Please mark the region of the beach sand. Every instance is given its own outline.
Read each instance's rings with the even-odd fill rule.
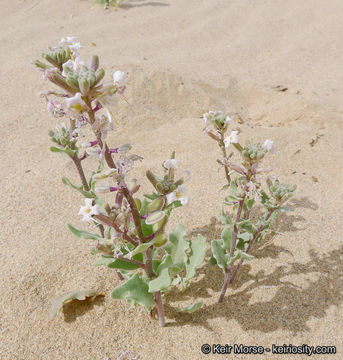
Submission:
[[[202,355],[201,344],[289,345],[335,345],[339,358],[343,350],[342,332],[343,274],[342,214],[343,182],[343,91],[342,1],[297,0],[186,0],[126,0],[118,11],[106,11],[86,0],[1,1],[0,37],[2,77],[1,96],[1,160],[0,193],[2,201],[0,247],[1,294],[0,301],[0,359],[70,359],[115,360],[126,350],[141,359],[250,359],[252,355]],[[46,111],[46,103],[36,95],[50,86],[30,63],[50,46],[57,44],[62,36],[77,36],[84,48],[82,54],[87,61],[96,53],[110,80],[112,72],[119,69],[128,72],[127,103],[123,100],[112,110],[120,124],[107,138],[110,145],[133,143],[133,152],[144,157],[144,161],[137,165],[132,175],[141,178],[142,193],[152,190],[143,175],[147,169],[157,170],[174,149],[182,167],[192,173],[191,179],[187,185],[190,205],[174,212],[170,230],[179,222],[187,226],[190,238],[201,232],[206,238],[208,249],[211,241],[219,236],[223,226],[216,219],[222,202],[217,189],[226,182],[215,160],[221,156],[214,141],[202,134],[203,125],[200,118],[205,111],[220,109],[228,112],[235,121],[233,128],[241,130],[241,140],[251,139],[262,142],[267,138],[274,140],[277,152],[266,160],[281,181],[299,185],[290,205],[294,212],[280,214],[275,227],[281,234],[270,236],[254,249],[256,259],[243,266],[234,286],[228,290],[223,303],[217,303],[223,277],[220,269],[205,263],[185,293],[174,288],[166,297],[166,327],[162,328],[146,313],[110,296],[111,291],[118,283],[113,270],[94,266],[95,257],[90,254],[92,241],[78,239],[68,231],[66,222],[78,227],[84,226],[77,214],[83,201],[79,194],[62,184],[61,177],[66,176],[77,183],[74,165],[65,157],[49,152],[50,141],[46,133],[57,124]],[[51,298],[70,290],[95,288],[107,296],[92,301],[70,303],[55,319],[49,320]],[[171,306],[188,305],[203,300],[204,306],[195,314],[184,315],[174,312]],[[264,354],[263,359],[305,359],[308,355],[280,355]],[[86,164],[87,174],[94,168],[95,161]]]

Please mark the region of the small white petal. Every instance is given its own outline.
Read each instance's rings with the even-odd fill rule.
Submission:
[[[268,151],[271,151],[272,153],[273,149],[273,144],[274,144],[272,140],[266,139],[262,147],[264,149]]]
[[[126,79],[126,73],[121,71],[115,71],[113,75],[113,79],[114,83],[118,85],[119,87],[123,87],[125,85]]]
[[[169,159],[164,162],[164,167],[168,169],[177,169],[178,167],[178,165],[179,161],[175,159]]]

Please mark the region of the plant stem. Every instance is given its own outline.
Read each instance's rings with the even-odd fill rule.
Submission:
[[[136,204],[130,192],[127,188],[125,183],[121,183],[121,187],[123,194],[129,203],[137,235],[142,242],[144,242],[144,237],[141,225],[139,212],[137,208]],[[106,149],[104,154],[107,165],[111,168],[116,168],[116,166],[111,155],[108,147],[106,143],[104,144],[99,133],[95,133],[98,143],[100,147]],[[91,125],[94,125],[95,119],[94,110],[92,109],[91,102],[87,96],[84,100],[90,110],[89,109],[88,113],[90,120]]]
[[[158,291],[153,293],[155,301],[159,319],[159,325],[162,327],[166,326],[165,325],[165,321],[164,308],[162,300],[161,292],[159,291]],[[148,277],[151,279],[153,278],[152,265],[152,255],[153,247],[151,246],[146,252],[146,258],[145,271]]]
[[[246,251],[244,252],[248,253],[251,249],[258,236],[262,230],[264,226],[266,221],[268,221],[268,220],[275,210],[276,209],[270,209],[266,217],[265,222],[259,226],[253,237],[250,241],[249,245]],[[232,284],[240,268],[243,263],[243,260],[241,259],[236,267],[234,272],[231,277],[229,283]]]
[[[145,264],[141,262],[137,261],[133,259],[129,259],[122,256],[118,256],[117,259],[118,259],[129,262],[130,263],[134,264],[144,269],[145,269]]]
[[[241,214],[242,211],[245,198],[245,193],[242,199],[243,200],[240,200],[235,222],[234,226],[234,230],[232,234],[231,248],[230,251],[230,259],[233,257],[236,246],[237,237],[239,229],[238,228],[237,224],[240,220]],[[230,264],[227,269],[225,274],[224,281],[220,296],[218,300],[218,302],[222,302],[224,298],[228,285],[229,278],[232,268]]]
[[[220,138],[219,145],[221,149],[223,154],[224,160],[227,160],[227,154],[224,141],[224,136],[223,132],[220,132]],[[228,173],[229,173],[229,169],[227,165],[224,165],[225,175],[229,186],[230,186],[231,180],[231,179]]]
[[[87,182],[83,169],[81,163],[80,158],[79,160],[78,155],[74,155],[76,156],[72,156],[71,158],[73,161],[76,167],[78,172],[85,191],[89,191],[90,189]]]
[[[158,311],[159,323],[160,327],[164,327],[165,325],[164,307],[163,306],[162,297],[160,291],[154,293],[154,298],[156,303],[157,313]]]

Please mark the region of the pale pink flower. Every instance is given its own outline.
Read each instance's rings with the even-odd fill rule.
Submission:
[[[238,142],[238,131],[232,131],[230,135],[224,139],[225,148],[226,147],[227,147],[231,144],[239,143]]]
[[[89,222],[92,220],[92,216],[95,215],[99,215],[100,212],[99,205],[92,205],[93,201],[93,199],[87,198],[85,200],[85,206],[81,206],[78,215],[79,215],[83,216],[82,221]]]

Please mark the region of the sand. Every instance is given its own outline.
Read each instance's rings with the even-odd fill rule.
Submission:
[[[335,345],[339,356],[343,350],[342,335],[343,269],[342,265],[343,133],[342,70],[343,52],[342,1],[297,0],[218,0],[214,1],[194,0],[126,0],[119,12],[105,11],[86,0],[6,1],[2,0],[0,25],[2,81],[1,93],[1,160],[0,193],[2,201],[0,263],[1,278],[0,321],[1,326],[0,359],[71,359],[114,360],[127,350],[140,359],[251,359],[246,355],[202,355],[200,349],[202,343],[239,344],[269,346],[288,344]],[[37,93],[47,86],[30,62],[65,35],[77,36],[84,46],[83,55],[88,60],[93,52],[98,54],[109,78],[114,70],[128,71],[127,103],[121,101],[114,111],[121,125],[107,139],[112,146],[131,141],[136,152],[145,158],[136,168],[133,175],[140,176],[143,189],[150,187],[143,177],[147,168],[156,170],[175,148],[182,167],[191,171],[192,177],[188,185],[190,206],[177,210],[169,228],[182,221],[192,237],[201,232],[207,239],[207,245],[220,234],[222,227],[216,219],[220,205],[218,189],[225,181],[215,161],[220,155],[214,142],[202,134],[201,113],[210,109],[222,109],[241,122],[233,126],[241,130],[241,138],[262,141],[267,138],[274,140],[278,152],[266,161],[282,181],[298,184],[298,190],[290,204],[294,212],[280,215],[275,227],[282,233],[267,239],[254,249],[255,260],[243,266],[234,286],[229,289],[223,303],[216,303],[223,279],[220,270],[205,263],[187,291],[182,293],[175,289],[167,297],[166,315],[168,326],[162,329],[146,314],[110,297],[110,291],[119,284],[112,270],[93,266],[95,259],[90,253],[92,242],[74,237],[66,227],[66,222],[82,227],[78,211],[83,199],[60,182],[63,175],[77,181],[73,164],[63,157],[49,152],[48,130],[55,127]],[[49,319],[51,299],[67,290],[94,288],[107,295],[85,303],[71,303],[53,320]],[[204,307],[192,316],[174,313],[170,305],[185,305],[202,300]],[[266,354],[258,358],[275,359],[306,359],[305,355],[278,355]]]

